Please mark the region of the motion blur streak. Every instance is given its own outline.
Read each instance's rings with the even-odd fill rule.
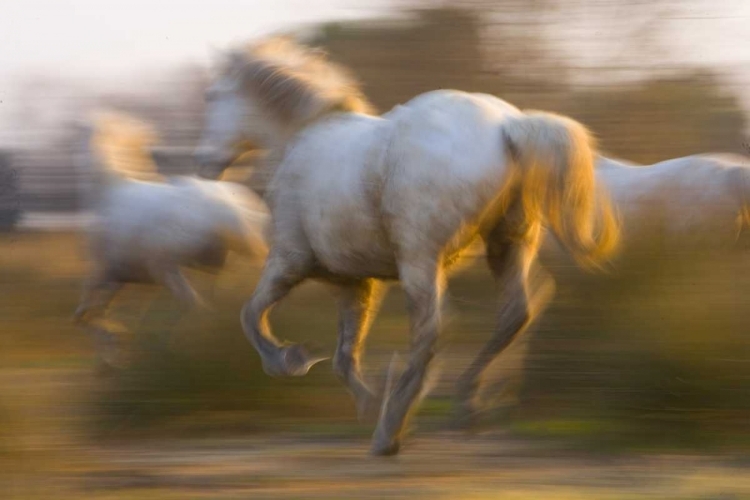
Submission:
[[[589,128],[598,141],[597,182],[607,188],[623,227],[619,246],[603,274],[583,273],[552,237],[545,237],[530,279],[544,308],[537,323],[503,352],[485,378],[475,433],[451,431],[457,379],[496,328],[496,288],[481,258],[448,283],[438,357],[439,375],[411,422],[415,429],[397,460],[367,456],[373,423],[359,423],[355,405],[326,362],[313,367],[305,377],[273,379],[264,374],[259,357],[242,334],[239,313],[256,286],[261,269],[252,259],[231,254],[216,279],[186,268],[186,278],[213,307],[183,313],[181,305],[166,289],[139,284],[125,289],[111,307],[107,318],[129,332],[130,361],[117,367],[99,363],[94,343],[70,321],[92,266],[85,237],[93,220],[98,179],[80,160],[80,121],[105,106],[153,125],[161,139],[150,151],[160,177],[197,173],[193,157],[205,121],[205,91],[218,68],[179,57],[160,67],[130,63],[115,49],[123,44],[148,56],[152,39],[180,43],[169,27],[200,7],[208,24],[220,1],[157,9],[139,1],[129,8],[154,22],[134,27],[115,14],[102,19],[76,9],[76,24],[45,23],[51,33],[38,46],[55,45],[61,28],[98,34],[69,56],[71,68],[34,63],[0,73],[0,497],[13,499],[358,498],[490,499],[744,498],[749,496],[750,348],[747,323],[750,304],[747,166],[750,144],[747,122],[750,85],[750,5],[745,1],[480,0],[450,1],[370,2],[349,8],[345,18],[310,24],[309,17],[263,3],[256,18],[278,17],[276,26],[325,52],[361,82],[364,95],[382,113],[423,92],[442,88],[493,94],[523,109],[538,109],[571,117]],[[338,309],[326,286],[312,281],[301,287],[269,315],[276,335],[291,342],[312,341],[316,352],[330,356],[337,346]],[[377,392],[386,384],[385,371],[404,372],[409,328],[404,295],[394,286],[383,300],[363,357],[363,376]],[[223,176],[268,196],[271,157],[253,150],[235,162]],[[122,63],[120,72],[72,64],[95,47],[104,31],[117,38],[108,68]],[[259,27],[239,7],[248,26],[227,25],[224,40],[251,40],[273,27]],[[13,6],[27,22],[49,13],[41,0]],[[21,43],[4,28],[4,51]],[[189,32],[210,44],[198,23]],[[327,2],[299,2],[300,12]]]

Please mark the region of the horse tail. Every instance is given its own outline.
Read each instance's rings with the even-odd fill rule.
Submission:
[[[107,111],[96,113],[91,120],[88,143],[91,165],[102,175],[105,186],[126,179],[153,180],[158,178],[156,166],[150,152],[151,147],[158,142],[155,130],[150,125],[124,113]]]
[[[601,265],[618,243],[620,231],[615,211],[606,193],[596,184],[594,168],[595,142],[586,128],[581,124],[569,118],[554,114],[534,111],[509,118],[501,127],[506,148],[519,171],[521,201],[527,229],[542,224],[547,225],[583,267],[595,267]]]
[[[190,181],[203,185],[209,185],[215,194],[223,201],[222,205],[228,209],[225,213],[226,217],[221,236],[228,245],[230,249],[240,254],[251,256],[257,261],[263,261],[268,252],[270,237],[270,215],[266,204],[250,189],[241,184],[227,181],[212,181],[200,179],[193,179]]]
[[[248,190],[247,195],[247,203],[240,207],[239,227],[237,233],[243,236],[237,251],[246,255],[252,256],[256,261],[260,262],[264,261],[268,253],[270,238],[270,217],[267,209],[264,203],[258,199],[256,200],[254,194]]]

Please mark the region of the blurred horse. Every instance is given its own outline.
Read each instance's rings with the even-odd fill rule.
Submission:
[[[156,283],[166,286],[187,308],[205,303],[183,274],[181,267],[196,268],[216,273],[222,268],[229,251],[259,259],[265,258],[267,246],[264,236],[268,215],[265,205],[254,193],[239,184],[185,177],[160,178],[149,154],[149,148],[157,138],[150,126],[124,114],[105,112],[95,117],[92,123],[84,127],[87,150],[78,159],[89,163],[101,177],[92,200],[98,218],[90,232],[90,249],[95,267],[85,284],[82,299],[74,315],[75,321],[93,328],[96,333],[108,333],[94,320],[104,318],[108,306],[125,283]]]
[[[676,259],[684,259],[692,272],[699,260],[714,259],[725,263],[734,253],[747,248],[750,219],[750,159],[739,155],[708,154],[676,158],[649,165],[640,165],[601,156],[596,160],[596,178],[607,190],[621,217],[621,242],[612,258],[612,271],[607,278],[625,278],[631,282],[653,278],[652,273],[644,271],[644,266],[660,262],[673,264]],[[488,398],[503,399],[505,404],[513,404],[522,378],[529,338],[525,335],[523,342],[514,344],[517,355],[505,357],[499,374],[495,374],[496,383],[491,384],[484,393]],[[553,235],[545,235],[539,253],[539,260],[551,281],[563,281],[572,277],[582,277],[570,264],[570,258]],[[633,286],[629,286],[622,293],[632,293]],[[617,287],[612,286],[605,289],[615,291]],[[737,257],[745,257],[741,251]]]
[[[705,252],[723,252],[736,248],[741,236],[745,236],[750,222],[750,159],[738,155],[711,154],[690,156],[663,161],[652,165],[642,166],[604,157],[597,158],[596,176],[599,182],[606,187],[621,216],[623,240],[614,258],[615,270],[621,265],[626,265],[637,255],[654,256],[660,254],[678,255]],[[568,259],[560,245],[552,238],[546,238],[540,250],[540,260],[550,268],[563,264]]]
[[[243,331],[261,356],[264,369],[269,375],[304,375],[316,361],[302,346],[281,344],[268,330],[267,315],[272,306],[308,277],[335,284],[340,298],[339,340],[333,363],[336,372],[353,394],[361,412],[373,395],[361,377],[359,361],[363,343],[382,291],[381,281],[400,280],[409,304],[412,340],[409,364],[384,399],[371,450],[375,454],[397,454],[405,422],[424,391],[424,382],[438,336],[446,271],[478,237],[485,241],[491,273],[500,281],[502,298],[497,330],[461,379],[458,390],[463,421],[473,414],[477,386],[485,368],[535,316],[527,285],[529,268],[536,255],[542,226],[549,227],[582,266],[597,266],[614,247],[619,231],[609,204],[595,186],[593,141],[584,126],[568,118],[543,112],[524,112],[493,96],[448,90],[427,92],[381,116],[374,116],[356,81],[321,54],[286,39],[274,38],[231,52],[220,75],[207,91],[207,122],[197,155],[205,176],[216,176],[247,148],[261,147],[278,161],[267,193],[272,215],[272,245],[260,282],[242,312]]]

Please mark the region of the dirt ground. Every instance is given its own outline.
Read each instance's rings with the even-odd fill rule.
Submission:
[[[87,417],[87,402],[99,383],[92,373],[93,358],[89,341],[67,321],[76,302],[79,279],[85,271],[79,239],[75,236],[23,235],[2,241],[0,256],[0,412],[0,499],[25,500],[48,499],[296,499],[309,498],[528,499],[750,499],[750,458],[739,454],[677,453],[598,453],[545,439],[524,440],[499,428],[471,435],[442,431],[421,422],[397,458],[369,457],[367,432],[348,432],[336,421],[301,415],[302,422],[278,432],[227,432],[221,437],[206,437],[189,429],[162,435],[155,428],[147,438],[92,439]],[[236,322],[236,310],[225,313],[231,326]],[[304,295],[294,307],[304,311]],[[382,330],[397,329],[384,320]],[[221,427],[214,419],[209,427]],[[342,404],[337,395],[332,404]]]
[[[173,441],[82,450],[47,473],[13,478],[4,487],[4,498],[189,499],[417,498],[422,499],[618,499],[641,498],[668,499],[733,499],[750,498],[750,476],[742,461],[702,456],[649,456],[595,457],[557,451],[496,435],[479,435],[468,438],[461,435],[439,434],[414,438],[399,457],[388,459],[369,457],[365,440],[316,440],[312,437],[295,436],[201,441]]]
[[[60,499],[303,499],[404,498],[431,499],[652,499],[750,499],[750,458],[740,455],[638,453],[598,454],[568,447],[556,441],[520,439],[498,429],[472,434],[418,428],[397,458],[369,457],[367,436],[338,431],[334,425],[261,434],[202,438],[185,431],[180,438],[158,437],[101,441],[86,438],[79,411],[92,377],[88,368],[43,369],[32,367],[3,371],[1,383],[5,403],[13,406],[16,415],[4,428],[5,437],[0,455],[0,498],[13,500]]]

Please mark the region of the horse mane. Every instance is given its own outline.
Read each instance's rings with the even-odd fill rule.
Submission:
[[[102,167],[114,174],[124,177],[140,180],[160,180],[157,168],[150,152],[150,148],[158,142],[158,136],[154,128],[149,124],[123,112],[111,110],[98,110],[92,114],[90,121],[90,145],[91,151]]]
[[[322,51],[301,45],[287,37],[274,36],[233,51],[229,55],[229,63],[224,72],[238,74],[245,88],[259,98],[262,104],[276,116],[287,123],[302,124],[334,111],[374,114],[375,109],[363,94],[359,82],[343,67],[330,61]]]

